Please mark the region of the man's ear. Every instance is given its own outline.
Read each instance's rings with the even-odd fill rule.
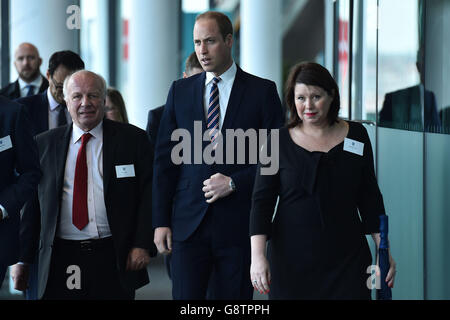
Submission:
[[[188,78],[187,74],[185,73],[187,72],[183,72],[183,78]]]
[[[49,70],[47,70],[46,75],[48,81],[50,82],[51,81],[50,76]]]
[[[228,34],[225,39],[225,41],[226,45],[230,47],[231,49],[233,42],[233,38],[232,34]]]

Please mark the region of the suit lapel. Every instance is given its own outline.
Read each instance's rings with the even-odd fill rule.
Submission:
[[[233,128],[234,120],[237,114],[238,114],[239,106],[245,90],[245,84],[244,73],[237,65],[237,70],[235,78],[231,92],[225,116],[221,130],[223,136],[225,133],[225,129]]]
[[[39,122],[43,125],[41,133],[42,132],[49,130],[49,121],[48,117],[49,113],[49,103],[47,95],[47,91],[45,91],[40,95],[41,101],[40,105],[39,103],[38,117],[40,117]]]
[[[204,109],[204,90],[205,86],[206,72],[203,72],[197,79],[195,84],[194,91],[194,121],[202,121],[202,132],[206,132],[206,121]]]
[[[16,80],[15,83],[14,87],[11,93],[12,93],[12,96],[16,98],[20,98],[21,97],[20,92],[20,85],[18,80]]]
[[[117,145],[116,133],[116,129],[111,121],[104,119],[103,122],[103,180],[104,196],[106,196],[108,189],[109,183],[113,174],[114,153]]]
[[[64,181],[65,166],[66,162],[69,145],[71,143],[72,125],[68,125],[61,136],[55,138],[58,140],[57,143],[53,144],[53,148],[56,161],[56,191],[58,203],[58,209],[60,204],[60,200],[62,196],[63,185]]]
[[[49,84],[47,79],[41,74],[42,79],[42,83],[39,89],[39,92],[44,92],[48,88]]]

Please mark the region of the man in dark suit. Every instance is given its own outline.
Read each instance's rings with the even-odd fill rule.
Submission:
[[[162,114],[164,109],[164,105],[148,111],[148,120],[146,130],[148,136],[153,149],[155,148],[157,135],[159,127]],[[199,73],[203,72],[203,68],[199,62],[195,52],[192,52],[188,57],[185,62],[185,70],[183,73],[183,79]],[[170,255],[165,255],[164,260],[169,278],[171,278],[170,265]]]
[[[15,100],[19,103],[25,106],[32,119],[32,130],[34,136],[46,131],[66,124],[71,122],[71,118],[65,103],[63,93],[63,83],[67,76],[79,70],[84,69],[84,63],[78,54],[71,51],[58,51],[51,55],[49,62],[49,66],[46,74],[50,84],[47,90],[39,94],[25,97]],[[20,263],[12,266],[11,273],[17,290],[26,290],[26,298],[30,300],[37,300],[37,271],[38,263],[37,259],[33,259],[27,258],[27,263],[23,264],[25,257],[21,257]],[[23,219],[21,226],[21,238],[27,238],[29,235],[23,230],[29,228],[26,224],[34,220]],[[27,284],[20,280],[28,277],[23,274],[25,273],[29,274],[29,283]],[[20,242],[28,240],[25,239]]]
[[[65,98],[73,123],[42,133],[36,137],[43,176],[39,185],[37,197],[25,207],[24,218],[38,220],[28,224],[32,236],[27,249],[30,258],[34,247],[39,249],[38,297],[45,299],[133,299],[135,290],[149,282],[146,267],[151,257],[157,253],[152,241],[151,216],[152,149],[144,131],[131,125],[104,119],[104,108],[106,93],[106,83],[102,77],[89,71],[78,71],[64,81]]]
[[[36,144],[33,138],[30,128],[31,126],[29,117],[23,107],[0,96],[0,288],[3,281],[7,267],[17,262],[19,257],[19,236],[20,210],[36,189],[41,175]]]
[[[14,65],[18,73],[18,79],[15,81],[9,84],[0,90],[0,95],[13,100],[22,97],[29,96],[40,93],[46,90],[49,84],[47,80],[40,72],[40,68],[42,61],[37,48],[32,43],[21,43],[15,52],[14,59]]]
[[[78,54],[68,50],[55,52],[50,58],[49,65],[46,75],[49,82],[48,90],[46,90],[40,94],[18,99],[17,102],[26,106],[33,120],[34,130],[35,135],[56,127],[67,124],[71,119],[66,107],[63,94],[63,83],[66,77],[78,70],[84,69],[85,66],[83,61]]]
[[[160,253],[172,253],[171,264],[174,299],[205,299],[211,274],[214,274],[214,289],[209,298],[216,299],[252,299],[253,291],[249,275],[250,261],[249,216],[251,204],[251,195],[257,166],[249,161],[249,143],[245,144],[245,163],[238,165],[236,159],[244,155],[233,153],[231,164],[227,156],[229,152],[227,145],[223,147],[223,159],[228,159],[224,165],[218,161],[208,165],[206,161],[187,161],[177,165],[171,157],[173,148],[178,144],[170,139],[174,130],[181,129],[195,139],[194,129],[200,124],[201,131],[210,134],[210,139],[199,146],[195,143],[191,150],[183,150],[183,154],[191,153],[194,158],[202,157],[201,151],[213,150],[220,141],[220,132],[224,135],[227,129],[266,129],[279,128],[282,124],[282,108],[274,82],[256,77],[241,70],[233,61],[231,54],[233,39],[232,24],[226,16],[217,12],[207,12],[198,16],[194,28],[194,42],[196,54],[205,72],[188,78],[175,81],[170,89],[158,133],[155,153],[153,189],[153,225],[155,229],[155,243]]]

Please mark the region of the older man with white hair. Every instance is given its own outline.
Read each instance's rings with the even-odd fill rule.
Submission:
[[[28,223],[34,236],[28,247],[39,247],[38,297],[44,299],[133,299],[135,290],[149,282],[146,268],[151,256],[156,255],[156,249],[152,243],[151,210],[152,150],[145,131],[131,125],[104,119],[104,108],[107,85],[102,77],[90,71],[79,71],[64,80],[65,101],[73,123],[46,132],[36,137],[43,176],[39,185],[37,197],[26,206],[24,216],[40,219],[41,223]]]

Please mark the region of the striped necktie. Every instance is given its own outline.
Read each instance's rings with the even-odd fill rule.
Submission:
[[[219,128],[219,119],[220,115],[219,98],[219,90],[217,84],[221,79],[217,77],[214,77],[210,92],[209,101],[207,120],[207,129],[209,130],[209,134],[211,138],[211,142],[214,143],[220,133]]]

